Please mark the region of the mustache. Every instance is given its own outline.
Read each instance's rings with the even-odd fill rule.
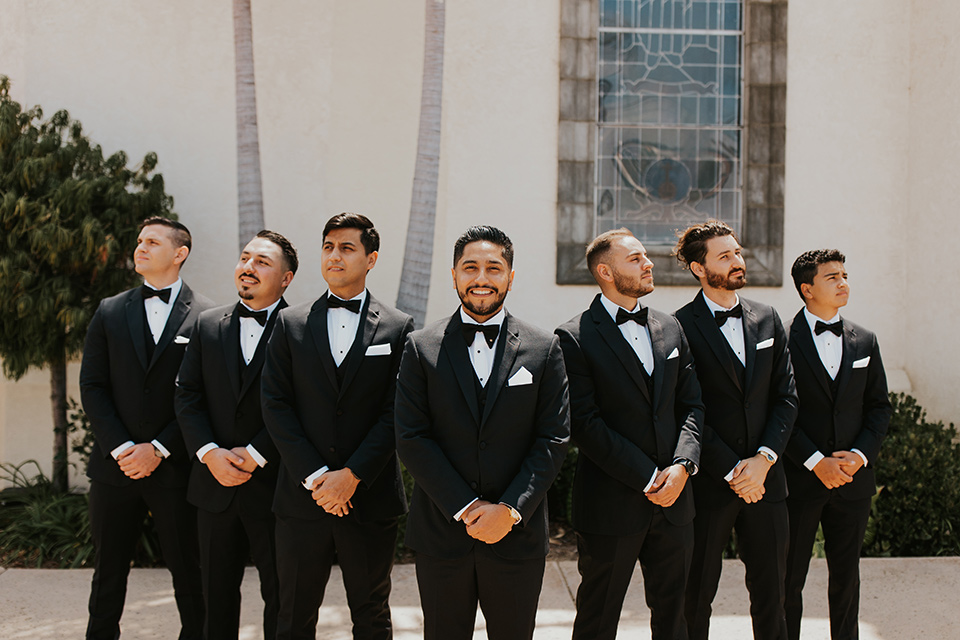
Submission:
[[[246,277],[250,278],[254,280],[258,283],[260,283],[260,281],[258,277],[253,274],[248,272],[243,272],[240,277]]]
[[[476,289],[488,289],[495,293],[499,293],[499,289],[497,287],[485,285],[473,285],[464,290],[468,293]]]

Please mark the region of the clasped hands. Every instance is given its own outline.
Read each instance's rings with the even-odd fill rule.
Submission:
[[[674,464],[658,472],[650,488],[644,495],[654,504],[665,508],[672,505],[680,495],[688,478],[688,473],[682,464]]]
[[[466,526],[466,531],[471,537],[487,544],[494,544],[504,538],[510,531],[515,523],[508,507],[501,504],[495,504],[485,500],[479,499],[472,503],[462,515],[461,520]]]
[[[311,495],[315,502],[328,513],[341,517],[348,514],[353,507],[351,499],[360,481],[348,467],[333,471],[327,471],[315,480],[311,491]]]
[[[238,486],[248,481],[251,477],[254,470],[258,467],[257,463],[249,453],[245,447],[235,447],[231,449],[215,448],[205,453],[201,461],[205,464],[217,481],[222,485],[226,487]]]
[[[121,452],[116,459],[122,472],[128,477],[135,480],[142,479],[150,476],[163,459],[156,455],[156,450],[152,443],[147,442],[133,445]]]
[[[851,451],[834,451],[830,457],[824,457],[814,467],[813,471],[824,485],[830,489],[839,487],[852,481],[854,475],[863,465],[863,460],[858,454]]]
[[[759,453],[751,457],[740,461],[734,469],[732,479],[728,482],[731,489],[743,500],[749,504],[760,501],[765,493],[765,478],[773,464],[764,456]]]

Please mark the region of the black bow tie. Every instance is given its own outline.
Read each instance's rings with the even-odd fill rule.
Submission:
[[[843,330],[842,323],[842,319],[832,323],[825,323],[818,320],[815,326],[815,335],[819,336],[826,331],[829,331],[833,333],[838,337],[842,335]]]
[[[332,295],[328,295],[327,302],[329,309],[338,308],[342,308],[354,313],[359,313],[361,308],[361,300],[357,299],[348,300],[344,300]]]
[[[268,311],[265,309],[258,311],[251,310],[242,304],[238,304],[238,315],[242,318],[253,318],[260,326],[264,327],[267,321]]]
[[[627,311],[619,307],[616,316],[616,324],[619,326],[629,321],[633,321],[639,325],[646,326],[647,322],[649,308],[641,308],[637,311],[632,313]]]
[[[489,325],[483,325],[468,323],[463,323],[462,327],[464,337],[468,346],[473,344],[477,333],[482,333],[488,346],[492,348],[497,338],[499,332],[500,326],[495,324]]]
[[[742,307],[740,303],[736,306],[728,311],[719,311],[715,312],[714,317],[718,327],[722,327],[724,325],[728,318],[734,317],[738,318],[742,318]]]
[[[171,288],[167,288],[159,290],[150,287],[145,284],[141,286],[141,293],[144,300],[154,297],[158,297],[165,303],[169,303],[171,292]]]

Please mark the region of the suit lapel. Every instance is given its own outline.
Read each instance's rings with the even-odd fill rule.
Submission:
[[[736,356],[732,352],[726,339],[720,331],[713,316],[704,299],[703,291],[701,290],[695,299],[693,309],[697,326],[709,346],[717,358],[722,368],[727,374],[737,389],[742,392],[740,380],[733,361]]]
[[[837,393],[837,398],[841,397],[852,375],[852,365],[857,355],[858,341],[856,333],[844,323],[843,332],[843,349],[840,370],[838,374]]]
[[[222,346],[226,369],[230,383],[230,387],[236,397],[240,398],[240,361],[241,357],[240,348],[240,321],[235,307],[232,312],[224,315],[219,321],[220,342]],[[194,336],[194,339],[199,339],[199,336]]]
[[[755,368],[757,340],[759,329],[759,325],[757,315],[747,303],[741,297],[740,302],[743,311],[742,322],[744,334],[745,364],[744,383],[745,389],[751,388],[752,376]]]
[[[318,299],[311,309],[307,321],[324,370],[333,389],[338,389],[336,373],[336,366],[330,351],[330,344],[327,327],[327,294]]]
[[[151,362],[148,368],[153,366],[157,361],[162,353],[174,338],[184,320],[188,315],[192,301],[192,292],[184,282],[169,315],[160,338],[156,345]]]
[[[663,375],[667,356],[666,347],[664,343],[663,328],[659,320],[648,311],[648,321],[647,325],[650,335],[654,361],[653,374],[652,373],[653,385],[653,396],[651,405],[655,414],[659,406],[660,397],[663,384]]]
[[[145,315],[143,305],[142,296],[138,295],[139,291],[136,288],[128,298],[125,305],[126,313],[127,326],[130,332],[130,337],[135,351],[143,369],[147,371],[148,365],[146,347],[144,343],[144,337],[145,333],[144,320]]]
[[[520,339],[518,332],[511,329],[510,315],[506,313],[501,327],[491,375],[487,385],[487,400],[485,404],[484,411],[480,424],[482,429],[496,401],[501,389],[508,381],[508,377],[518,354]]]
[[[640,369],[640,363],[632,349],[625,339],[617,326],[601,303],[599,294],[594,300],[590,307],[591,316],[601,337],[620,361],[625,370],[647,400],[652,404],[649,391]]]
[[[366,309],[361,310],[362,318],[358,337],[354,341],[346,362],[347,368],[344,373],[343,382],[340,389],[340,396],[342,397],[346,388],[350,385],[360,366],[367,348],[372,344],[379,323],[380,315],[380,305],[368,291],[366,301]]]
[[[458,310],[452,317],[445,330],[445,334],[441,346],[441,351],[445,351],[449,360],[455,376],[476,424],[480,425],[480,418],[477,395],[474,383],[475,373],[468,355],[468,346],[465,341],[462,334],[460,314]]]
[[[795,318],[791,327],[790,340],[796,343],[797,349],[808,364],[827,397],[832,398],[833,394],[831,387],[829,376],[821,360],[802,309]]]
[[[281,298],[280,302],[271,314],[264,328],[264,330],[253,357],[248,365],[244,368],[244,372],[238,396],[238,400],[247,392],[261,370],[265,359],[266,347],[277,317],[280,310],[287,306],[286,302]],[[236,345],[239,351],[239,335],[237,335]],[[239,352],[234,355],[239,362]],[[238,368],[234,366],[234,371]]]

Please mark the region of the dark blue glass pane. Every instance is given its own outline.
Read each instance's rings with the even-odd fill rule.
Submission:
[[[729,125],[734,125],[739,123],[739,101],[735,98],[723,98],[723,105],[722,124]]]
[[[739,2],[728,2],[723,7],[723,21],[722,28],[728,30],[738,30],[740,27],[740,7]]]
[[[739,64],[740,44],[739,37],[733,36],[727,36],[723,38],[723,56],[722,63],[728,65]]]
[[[717,117],[717,101],[715,98],[707,97],[702,97],[700,100],[700,124],[714,124],[718,122]]]
[[[723,85],[722,92],[724,96],[734,96],[739,94],[739,76],[737,68],[733,67],[725,67],[722,72],[722,81]]]

